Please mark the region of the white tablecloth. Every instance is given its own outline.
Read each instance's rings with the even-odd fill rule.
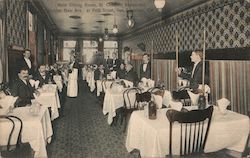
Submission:
[[[113,120],[113,116],[114,118],[116,115],[116,109],[117,109],[124,106],[124,102],[123,93],[125,89],[121,91],[117,91],[113,89],[107,89],[105,95],[103,105],[103,113],[104,115],[108,114],[108,124],[111,124]],[[134,92],[134,96],[135,98],[135,94]],[[130,97],[132,97],[131,94]]]
[[[86,74],[86,83],[87,81],[89,88],[90,86],[90,91],[93,92],[96,87],[95,87],[94,72],[95,71],[88,71]]]
[[[60,108],[61,107],[59,98],[57,89],[55,84],[54,84],[49,86],[52,86],[46,90],[41,89],[39,90],[40,94],[39,96],[34,95],[36,96],[35,97],[36,101],[46,107],[51,107],[51,120],[53,120],[59,117],[59,113],[58,108]]]
[[[77,97],[78,91],[78,85],[77,81],[78,77],[78,69],[74,68],[71,73],[69,73],[68,83],[67,90],[67,96],[72,97]]]
[[[102,80],[98,80],[96,81],[97,85],[96,83],[97,89],[97,96],[100,96],[101,91],[102,92],[106,92],[106,89],[109,89],[111,85],[114,81]],[[104,88],[103,90],[102,82],[105,82]],[[106,84],[106,88],[105,90],[105,86]]]
[[[145,117],[144,111],[136,111],[132,113],[129,123],[128,128],[126,142],[126,147],[129,153],[134,149],[139,149],[142,157],[165,157],[169,152],[169,122],[166,116],[167,109],[160,109],[157,113],[157,120],[151,120]],[[225,148],[239,152],[243,152],[248,137],[249,131],[249,119],[247,116],[243,115],[230,111],[226,115],[222,115],[215,107],[213,114],[210,129],[208,135],[207,142],[205,148],[205,152],[212,152],[220,150]],[[173,140],[173,153],[179,153],[179,141],[176,135]],[[174,126],[173,133],[179,132],[178,123]]]
[[[22,120],[23,124],[23,129],[21,134],[22,142],[23,143],[24,143],[28,142],[33,150],[35,151],[35,153],[34,157],[39,158],[45,158],[47,157],[46,144],[51,142],[51,138],[53,134],[51,122],[48,110],[46,107],[41,107],[39,114],[35,116],[30,113],[30,107],[22,107],[18,108],[15,108],[12,114],[11,112],[10,115],[13,115],[18,117]],[[0,127],[1,131],[0,136],[0,144],[3,144],[2,145],[6,144],[6,139],[7,139],[6,135],[8,135],[8,130],[10,129],[11,123],[8,121],[0,119]],[[14,130],[13,136],[17,134],[17,130]]]

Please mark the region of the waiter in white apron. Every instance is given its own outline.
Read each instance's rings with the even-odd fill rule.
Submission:
[[[68,86],[67,87],[67,96],[70,97],[77,97],[78,91],[78,86],[77,82],[78,76],[78,72],[79,64],[77,63],[74,55],[71,55],[70,59],[69,68]]]

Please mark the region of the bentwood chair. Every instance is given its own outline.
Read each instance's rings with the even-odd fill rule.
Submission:
[[[15,116],[9,115],[0,115],[0,119],[2,120],[6,120],[10,121],[12,126],[10,132],[8,136],[8,141],[6,145],[0,146],[1,151],[6,150],[8,151],[13,150],[17,147],[19,147],[19,146],[21,142],[21,134],[23,126],[22,120],[19,118]],[[18,130],[17,137],[18,138],[14,138],[14,137],[13,133],[15,129]],[[20,122],[20,126],[19,127],[16,123]],[[13,139],[14,141],[14,142],[12,141]]]
[[[123,93],[124,104],[123,109],[121,115],[121,120],[122,118],[121,122],[123,122],[123,120],[125,120],[124,131],[125,133],[125,129],[126,130],[129,119],[130,116],[133,111],[138,110],[139,106],[138,105],[138,101],[136,99],[136,94],[140,94],[141,92],[142,91],[138,88],[134,87],[132,88],[126,89]]]
[[[168,110],[166,114],[168,119],[170,123],[169,133],[169,157],[173,157],[173,152],[172,150],[173,140],[176,136],[177,137],[176,133],[173,133],[173,126],[176,122],[180,124],[180,156],[200,156],[204,153],[204,149],[206,144],[207,137],[209,130],[210,127],[213,110],[213,106],[211,106],[206,109],[202,110],[196,110],[185,112],[180,112],[172,109]]]

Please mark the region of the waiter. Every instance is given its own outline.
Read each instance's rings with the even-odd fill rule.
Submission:
[[[69,70],[68,86],[67,87],[67,96],[72,97],[77,97],[78,91],[78,85],[77,81],[78,77],[78,71],[79,65],[76,61],[74,54],[73,53],[70,57]]]
[[[140,79],[145,78],[150,79],[151,77],[151,64],[149,60],[149,56],[148,54],[144,54],[143,57],[143,63],[140,68]]]
[[[187,88],[196,93],[200,90],[198,88],[201,83],[202,85],[202,73],[203,63],[202,65],[203,57],[203,52],[201,51],[193,51],[190,57],[192,62],[194,63],[194,64],[192,68],[193,69],[189,69],[179,68],[176,70],[179,76],[180,77],[189,81],[189,85],[185,88]],[[188,98],[188,95],[186,90],[182,91],[180,91],[176,93],[177,92],[173,92],[173,97],[177,99],[180,98],[178,99],[184,98],[182,99]],[[208,76],[205,76],[205,80],[204,83],[207,84],[208,84]],[[208,73],[204,73],[207,74],[209,74]],[[206,70],[204,71],[206,72]],[[207,66],[206,67],[207,69]]]
[[[21,68],[26,68],[28,70],[29,78],[33,78],[34,76],[34,67],[32,62],[30,58],[31,56],[31,51],[29,49],[25,49],[23,53],[23,58],[21,58],[21,61],[20,59],[17,65],[17,67],[18,65],[17,70],[23,69]]]

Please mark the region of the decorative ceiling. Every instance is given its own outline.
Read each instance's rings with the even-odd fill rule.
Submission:
[[[56,30],[59,35],[73,35],[100,34],[104,33],[104,29],[108,27],[109,33],[112,33],[113,24],[117,24],[119,30],[118,35],[126,34],[134,30],[142,27],[146,25],[162,18],[163,17],[170,16],[177,13],[195,6],[210,0],[166,0],[165,6],[161,13],[156,9],[154,5],[154,0],[36,0],[36,3],[39,3],[45,11],[52,19],[56,26]],[[127,25],[128,21],[127,14],[127,10],[133,10],[133,18],[135,22],[134,27],[129,29]]]

